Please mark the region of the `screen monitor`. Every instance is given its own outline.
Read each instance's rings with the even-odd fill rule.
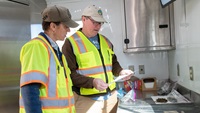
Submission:
[[[166,7],[167,6],[176,0],[160,0],[160,1],[162,8]]]

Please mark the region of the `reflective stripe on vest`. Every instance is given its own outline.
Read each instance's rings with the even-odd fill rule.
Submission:
[[[69,38],[70,42],[72,45],[74,53],[77,58],[78,68],[76,71],[81,74],[87,76],[89,76],[95,78],[100,78],[106,82],[110,83],[109,82],[113,81],[112,66],[112,56],[109,55],[114,54],[114,53],[111,49],[111,44],[106,38],[101,35],[99,35],[100,41],[101,54],[99,52],[93,44],[79,31],[78,30],[75,34],[70,37]],[[100,92],[94,88],[93,89],[87,88],[80,88],[80,91],[81,95],[91,95],[95,94],[104,93],[107,91],[105,90]],[[112,90],[116,87],[115,84],[113,84],[109,86],[110,90]],[[102,60],[100,54],[104,55]],[[88,56],[89,53],[89,55],[91,54],[93,56]],[[108,82],[107,80],[108,78]]]
[[[84,44],[83,43],[83,42],[78,33],[76,33],[71,37],[73,37],[79,50],[79,53],[83,53],[88,51],[87,50]]]
[[[80,69],[76,71],[81,74],[88,75],[88,76],[94,74],[99,74],[104,73],[104,71],[103,66],[99,66],[99,67],[90,68],[86,69]],[[106,72],[111,72],[112,70],[112,66],[111,65],[107,65],[106,67],[105,65],[106,70],[108,71]]]
[[[86,75],[97,74],[104,73],[104,71],[103,66],[99,66],[97,67],[96,67],[84,69],[79,68],[77,71],[78,73]],[[87,51],[86,46],[84,44],[81,38],[80,39],[80,35],[77,33],[79,32],[76,33],[72,36],[75,41],[77,46],[79,50],[80,55],[82,53],[88,52]],[[112,70],[112,65],[106,65],[105,67],[108,72],[111,72]],[[106,40],[107,43],[110,48],[111,46],[111,44]]]
[[[83,53],[88,51],[87,50],[81,38],[80,37],[79,33],[77,32],[72,36],[70,37],[73,37],[74,41],[75,39],[76,44],[79,49],[79,53]],[[106,41],[109,47],[112,48],[112,46],[106,38],[104,36],[104,38]]]
[[[46,75],[45,73],[33,70],[26,73],[23,73],[23,75],[21,75],[20,85],[23,86],[23,84],[31,83],[34,81],[36,81],[38,83],[43,83],[44,86],[45,84],[46,90],[45,89],[45,88],[39,90],[45,90],[42,96],[40,93],[40,99],[42,106],[42,110],[46,111],[45,110],[45,108],[49,108],[48,109],[46,113],[50,112],[48,110],[50,109],[55,111],[56,110],[57,110],[62,113],[66,112],[66,108],[67,110],[68,111],[73,112],[75,111],[74,104],[74,100],[73,93],[71,87],[71,80],[69,75],[67,73],[67,80],[63,80],[66,82],[62,82],[65,87],[64,89],[62,88],[61,90],[59,86],[57,86],[61,81],[58,83],[57,82],[57,66],[61,66],[57,64],[59,62],[55,54],[55,53],[51,52],[54,50],[50,48],[47,42],[44,41],[43,37],[39,36],[40,37],[35,39],[38,40],[40,40],[45,46],[47,45],[48,47],[47,47],[49,55],[49,65],[48,72],[50,74]],[[20,113],[23,112],[24,112],[24,104],[22,100],[22,98],[20,98]],[[63,59],[65,58],[62,54],[62,57],[64,64],[65,69],[69,71],[67,68],[66,60]],[[61,91],[62,89],[62,93],[60,93],[61,96],[58,95],[59,91]],[[61,108],[62,106],[62,110],[57,108]],[[63,74],[64,78],[66,77]],[[65,91],[65,90],[69,90],[70,91]],[[68,72],[69,74],[71,73],[69,72]],[[45,91],[46,94],[44,94]]]
[[[47,76],[39,72],[34,72],[23,74],[20,83],[21,81],[21,84],[26,82],[38,80],[44,82],[44,83],[49,82],[48,85],[48,89],[49,89],[47,93],[48,96],[51,97],[55,97],[56,95],[56,77],[55,75],[57,74],[55,69],[54,66],[56,65],[54,57],[54,56],[51,52],[50,56],[50,61],[51,63],[49,69],[50,73],[49,71],[49,75],[48,79]],[[52,52],[50,50],[48,51]]]
[[[59,99],[55,100],[57,99],[41,99],[42,107],[44,108],[57,107],[59,104],[59,107],[66,107],[70,106],[69,103],[69,102],[73,104],[74,104],[74,98],[68,99],[69,98],[65,98],[61,100],[62,99]],[[21,98],[20,100],[20,106],[24,106],[24,104]]]

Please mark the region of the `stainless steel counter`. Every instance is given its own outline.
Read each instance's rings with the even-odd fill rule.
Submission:
[[[122,102],[122,101],[119,102],[118,111],[117,113],[200,113],[200,106],[199,104],[191,103],[187,103],[169,104],[154,104],[156,103],[152,100],[151,96],[153,96],[157,95],[156,91],[148,91],[144,92],[137,90],[136,93],[135,97],[135,101],[131,100],[126,102]]]

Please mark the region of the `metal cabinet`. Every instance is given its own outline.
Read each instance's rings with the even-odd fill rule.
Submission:
[[[124,0],[124,5],[125,23],[125,27],[126,35],[124,39],[124,52],[130,53],[131,52],[146,52],[153,51],[170,50],[175,49],[174,28],[174,13],[173,4],[164,8],[162,8],[159,0]]]

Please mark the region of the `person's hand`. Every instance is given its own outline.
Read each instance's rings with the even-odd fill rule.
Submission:
[[[102,91],[108,88],[108,84],[106,83],[101,79],[95,78],[93,81],[93,85],[97,90]]]
[[[129,80],[131,77],[132,76],[134,75],[134,72],[130,70],[126,69],[128,70],[124,70],[120,71],[119,76],[124,75],[129,75],[125,77],[124,76],[123,80]]]

